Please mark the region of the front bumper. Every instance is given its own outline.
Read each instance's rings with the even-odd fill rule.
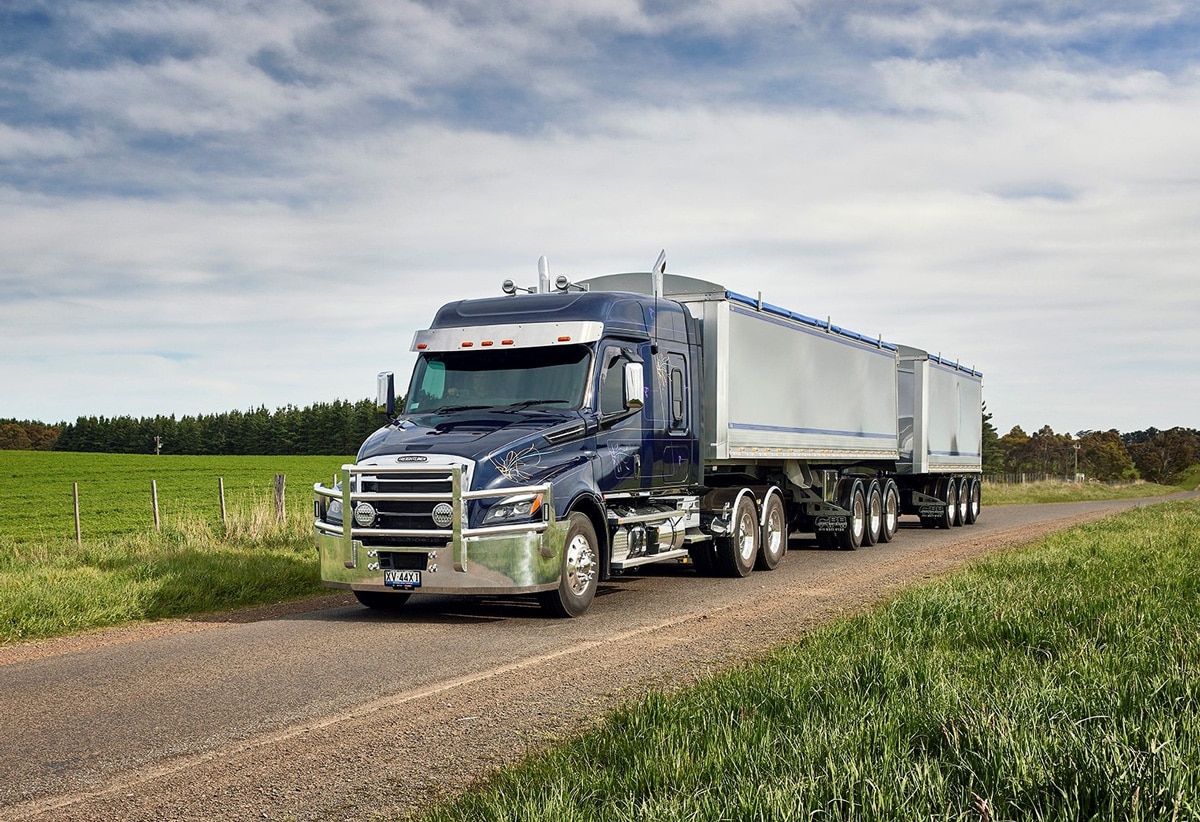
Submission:
[[[390,569],[418,570],[421,585],[403,590],[439,594],[525,594],[556,589],[560,579],[568,523],[556,521],[549,485],[476,492],[463,491],[463,473],[457,466],[446,469],[446,493],[356,491],[380,479],[402,482],[406,476],[421,474],[427,482],[429,469],[370,466],[344,466],[340,490],[314,485],[318,513],[329,499],[341,499],[344,512],[352,512],[359,501],[433,504],[441,501],[453,507],[450,525],[442,529],[399,529],[361,528],[351,524],[333,524],[318,518],[314,521],[314,539],[319,553],[321,582],[328,587],[366,591],[388,591],[384,572]],[[524,492],[544,494],[543,519],[525,524],[468,529],[465,513],[469,500],[510,496]]]

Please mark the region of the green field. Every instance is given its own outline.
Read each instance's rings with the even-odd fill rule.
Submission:
[[[273,499],[274,475],[281,473],[287,477],[286,506],[289,511],[298,507],[311,511],[312,483],[327,480],[353,457],[166,456],[54,452],[0,451],[0,537],[23,543],[75,539],[73,484],[78,482],[82,532],[84,540],[146,532],[154,528],[151,481],[157,484],[161,524],[168,527],[200,519],[214,526],[220,523],[219,479],[223,477],[227,504],[237,507]]]
[[[1053,536],[1027,548],[987,560],[945,580],[908,591],[875,612],[829,626],[766,658],[675,695],[654,695],[617,711],[596,730],[504,772],[465,798],[418,815],[423,820],[542,820],[586,821],[799,820],[1200,820],[1200,502],[1162,503]]]
[[[350,457],[200,457],[21,452],[0,452],[0,491],[5,502],[0,511],[0,645],[142,620],[152,620],[283,601],[320,593],[317,560],[312,541],[312,483],[329,479]],[[274,477],[278,472],[287,476],[284,521],[277,519],[274,501]],[[75,544],[72,483],[79,483],[83,544]],[[161,530],[154,530],[151,479],[158,487]],[[218,479],[224,478],[227,521],[221,521]]]

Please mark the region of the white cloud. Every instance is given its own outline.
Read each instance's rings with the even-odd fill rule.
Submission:
[[[376,370],[407,368],[410,337],[446,299],[495,294],[503,278],[533,283],[539,254],[572,278],[649,266],[665,246],[670,270],[706,278],[869,334],[958,357],[987,373],[985,395],[999,427],[1122,428],[1197,424],[1193,409],[1163,377],[1200,371],[1193,261],[1200,257],[1200,73],[1046,55],[1029,60],[987,52],[922,59],[855,53],[856,41],[835,43],[854,78],[814,73],[803,50],[787,61],[751,41],[740,44],[751,56],[726,72],[706,65],[715,90],[638,53],[618,56],[647,77],[641,89],[608,89],[590,72],[607,46],[626,34],[665,45],[674,32],[736,40],[759,26],[841,38],[827,6],[765,2],[750,4],[553,3],[535,13],[501,11],[493,4],[457,4],[449,13],[415,3],[357,5],[339,16],[304,2],[242,9],[139,3],[91,19],[93,37],[140,37],[168,42],[154,60],[119,59],[45,73],[38,88],[49,92],[47,121],[0,125],[0,341],[11,356],[0,365],[0,380],[30,388],[0,402],[0,415],[57,420],[83,414],[193,413],[367,396]],[[476,81],[486,75],[538,97],[528,129],[479,116]],[[946,8],[924,14],[942,39],[1015,25],[993,8],[994,19]],[[758,89],[782,78],[872,92],[828,104]],[[1019,34],[1043,43],[1096,23],[1044,16],[1059,32]],[[870,36],[903,43],[909,35],[868,27]],[[84,127],[48,125],[69,111]]]

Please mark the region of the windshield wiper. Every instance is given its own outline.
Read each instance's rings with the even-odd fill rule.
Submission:
[[[494,407],[489,405],[477,404],[466,404],[462,405],[455,405],[439,407],[434,409],[430,409],[427,413],[453,413],[465,411],[486,409]]]
[[[505,407],[511,409],[525,408],[537,405],[564,404],[570,404],[571,400],[557,399],[531,399],[512,403]]]

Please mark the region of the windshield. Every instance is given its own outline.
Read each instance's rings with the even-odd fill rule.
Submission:
[[[474,408],[551,406],[557,408],[580,408],[590,369],[590,350],[584,346],[557,346],[524,349],[460,352],[423,353],[417,361],[404,413],[424,413]]]

